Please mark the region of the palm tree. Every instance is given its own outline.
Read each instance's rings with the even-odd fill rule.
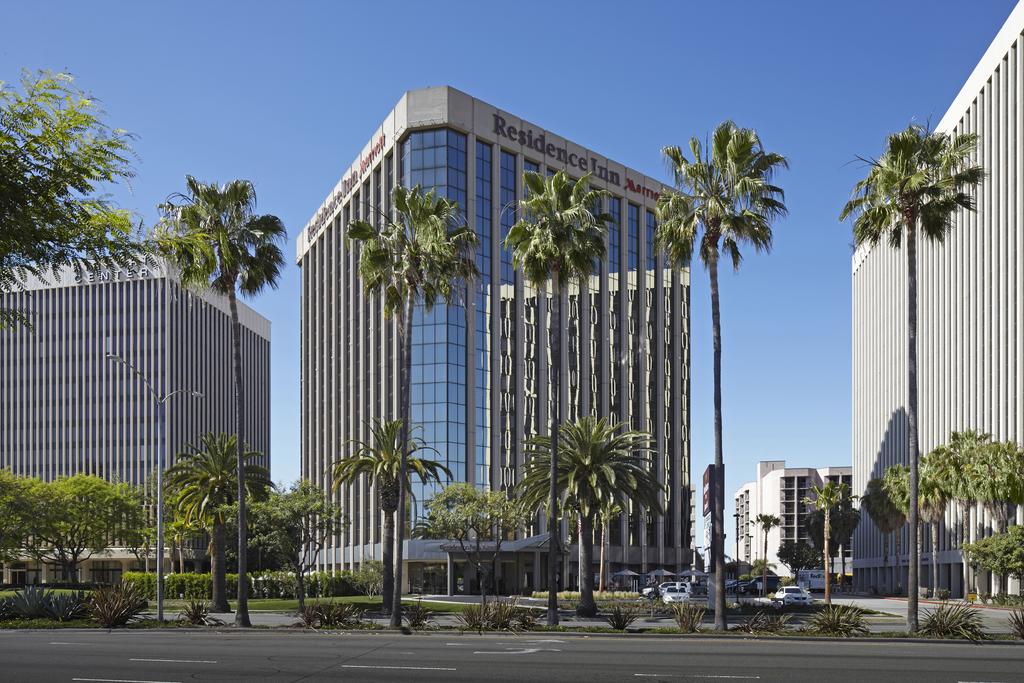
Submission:
[[[384,609],[389,612],[392,608],[394,580],[395,514],[398,509],[398,494],[403,452],[399,445],[403,429],[401,421],[373,419],[370,426],[371,439],[367,442],[351,441],[354,451],[333,463],[332,474],[332,490],[336,491],[343,485],[356,483],[362,476],[376,489],[380,508],[384,515],[382,558],[384,571],[382,592]],[[413,473],[424,483],[431,481],[440,482],[442,473],[448,479],[453,478],[450,470],[440,462],[422,459],[413,455],[418,450],[424,449],[423,443],[411,435],[406,448],[406,479]]]
[[[848,484],[829,481],[822,487],[816,486],[812,487],[813,498],[809,497],[805,498],[803,502],[823,512],[824,518],[823,549],[823,557],[825,569],[825,604],[831,604],[831,585],[832,560],[830,546],[830,537],[832,532],[831,523],[831,516],[832,510],[840,505],[845,498],[851,498]]]
[[[846,570],[846,552],[848,551],[852,536],[860,522],[860,512],[854,507],[853,503],[856,498],[847,487],[838,507],[831,513],[830,520],[832,534],[838,548],[841,565],[840,582],[840,588],[845,584]]]
[[[608,529],[609,525],[613,519],[618,519],[623,511],[622,506],[613,501],[609,501],[601,509],[598,514],[598,519],[601,526],[599,572],[599,592],[604,593],[606,585],[606,564],[605,560],[607,543]]]
[[[978,139],[976,134],[949,135],[913,123],[904,130],[889,136],[886,149],[878,160],[861,159],[869,166],[868,176],[856,184],[852,197],[842,209],[840,220],[854,217],[853,231],[856,244],[874,246],[886,238],[892,248],[899,248],[905,237],[907,263],[908,355],[907,431],[909,459],[909,494],[910,552],[907,625],[910,632],[916,632],[918,624],[918,563],[919,471],[917,353],[917,265],[918,231],[924,238],[941,243],[952,229],[954,217],[959,210],[973,211],[975,207],[972,193],[984,178],[984,170],[971,162]]]
[[[760,513],[750,523],[755,526],[760,528],[764,533],[763,556],[765,559],[762,569],[762,596],[766,596],[767,590],[767,578],[768,564],[767,560],[768,546],[768,537],[771,530],[781,525],[781,520],[778,516],[767,513]]]
[[[555,469],[557,489],[565,499],[566,505],[573,505],[578,519],[580,554],[580,602],[576,612],[582,616],[594,616],[598,612],[594,597],[593,552],[594,523],[600,513],[615,503],[624,508],[627,501],[644,509],[660,510],[664,488],[650,470],[650,437],[647,433],[626,430],[624,424],[611,422],[607,419],[585,416],[563,425]],[[520,494],[529,510],[549,504],[552,436],[537,436],[527,442],[527,458],[520,486]],[[557,593],[552,587],[548,594]]]
[[[952,433],[948,443],[940,446],[933,450],[930,457],[932,466],[936,471],[944,489],[959,504],[961,515],[961,532],[960,547],[970,541],[970,510],[976,506],[978,494],[977,469],[975,465],[982,457],[981,451],[991,443],[991,435],[973,430]],[[962,558],[964,596],[968,592],[971,582],[971,564]]]
[[[230,611],[226,596],[224,546],[225,525],[229,506],[238,502],[237,439],[235,435],[207,433],[201,439],[201,447],[192,447],[191,451],[181,453],[173,466],[168,469],[166,480],[169,489],[173,491],[178,511],[189,521],[201,525],[210,532],[211,569],[213,590],[212,597],[212,610],[220,612]],[[263,454],[243,448],[242,486],[251,496],[260,496],[272,485],[269,471],[257,463]]]
[[[180,513],[175,515],[169,525],[173,546],[177,547],[179,569],[179,573],[185,574],[185,545],[191,538],[200,533],[202,529],[200,525],[183,514]]]
[[[864,494],[861,499],[863,507],[883,537],[883,574],[888,574],[889,543],[890,535],[902,527],[906,522],[906,517],[889,496],[884,486],[882,478],[872,478],[868,483]],[[891,583],[895,587],[895,580]]]
[[[672,169],[676,190],[662,193],[657,204],[659,224],[656,234],[657,248],[664,252],[671,266],[680,270],[689,269],[695,251],[709,272],[713,344],[715,462],[715,506],[712,519],[715,581],[715,629],[726,629],[724,539],[724,477],[722,431],[721,338],[718,266],[721,250],[731,261],[736,270],[742,261],[741,245],[750,245],[758,252],[770,250],[772,242],[772,222],[786,215],[783,190],[771,183],[776,170],[789,167],[783,156],[765,151],[757,133],[726,120],[714,130],[709,151],[696,137],[690,140],[691,160],[676,145],[662,150]]]
[[[887,468],[883,474],[882,480],[883,486],[887,494],[902,515],[904,519],[908,519],[910,508],[910,468],[904,465],[895,465]],[[908,552],[908,578],[910,574],[910,563],[914,558],[913,553]],[[897,545],[897,561],[900,562],[900,549]],[[908,597],[913,584],[908,580]],[[897,534],[897,544],[901,537]],[[913,541],[916,534],[910,537]]]
[[[178,270],[182,284],[187,287],[212,291],[227,297],[230,309],[234,400],[234,433],[237,438],[236,469],[241,472],[245,465],[245,396],[242,378],[241,331],[237,306],[237,295],[255,296],[268,287],[277,288],[279,275],[285,263],[280,244],[287,239],[287,230],[277,216],[256,214],[256,192],[249,180],[235,180],[222,185],[201,182],[191,176],[186,176],[187,193],[175,193],[161,207],[163,218],[159,232],[164,238],[162,252]],[[237,495],[238,513],[238,587],[235,625],[249,627],[247,565],[248,534],[245,486],[239,478]]]
[[[438,302],[452,303],[478,273],[474,253],[477,237],[474,231],[458,224],[461,219],[458,204],[431,191],[424,195],[418,185],[410,189],[398,185],[393,192],[396,220],[388,218],[380,229],[365,221],[353,221],[348,227],[347,238],[362,245],[359,261],[359,272],[365,291],[382,296],[385,317],[396,320],[400,373],[400,431],[396,444],[410,444],[412,338],[410,327],[414,308],[418,301],[428,312]],[[407,512],[408,451],[401,448],[398,478],[397,522],[394,573],[395,590],[392,600],[391,627],[401,627],[401,598],[403,578],[403,544],[406,534]]]
[[[939,467],[934,461],[938,460],[934,455],[934,451],[921,458],[920,465],[919,499],[920,503],[920,514],[922,522],[929,524],[931,539],[931,596],[936,597],[938,586],[938,560],[940,527],[945,515],[950,496],[944,484]]]
[[[606,192],[590,189],[590,173],[573,182],[562,170],[547,178],[529,171],[523,174],[528,196],[520,202],[524,217],[511,227],[505,241],[505,247],[512,252],[515,265],[539,291],[545,292],[549,278],[553,285],[554,313],[549,326],[552,364],[549,384],[554,398],[552,402],[548,507],[549,554],[548,570],[548,626],[557,625],[557,564],[554,560],[559,547],[558,534],[557,502],[556,467],[561,416],[561,363],[562,299],[570,284],[590,277],[596,261],[605,257],[605,223],[610,217],[593,212]]]

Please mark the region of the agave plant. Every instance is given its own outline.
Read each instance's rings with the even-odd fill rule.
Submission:
[[[853,605],[834,604],[826,606],[812,617],[810,624],[811,630],[823,635],[844,637],[863,636],[869,633],[866,623],[864,610]]]
[[[755,634],[764,633],[778,633],[784,631],[788,626],[792,616],[788,614],[770,614],[760,610],[754,614],[748,617],[735,628],[747,633]]]
[[[147,605],[145,598],[136,584],[123,582],[114,586],[98,588],[93,591],[90,607],[92,618],[105,628],[114,628],[124,626],[140,615]]]
[[[8,597],[6,598],[0,598],[0,621],[10,620],[15,618],[18,616],[13,607],[13,598]]]
[[[422,600],[417,600],[416,604],[407,606],[403,611],[403,617],[408,627],[414,630],[421,630],[427,628],[433,620],[432,618],[433,612],[422,605]]]
[[[966,605],[954,604],[943,604],[932,610],[926,611],[920,627],[920,633],[931,637],[942,638],[962,639],[976,641],[983,640],[988,637],[983,628],[982,620],[977,610]]]
[[[59,622],[65,622],[89,617],[89,604],[88,599],[84,591],[70,593],[59,593],[51,592],[44,597],[43,609],[48,617]]]
[[[210,603],[204,600],[198,600],[194,599],[186,602],[180,615],[183,621],[193,626],[217,626],[224,625],[224,622],[218,618],[210,615]]]
[[[11,599],[10,608],[16,616],[24,619],[41,618],[47,617],[48,592],[37,586],[27,586],[14,594]]]
[[[343,628],[351,628],[359,626],[363,619],[363,610],[351,603],[337,603],[330,601],[316,604],[317,614],[317,627],[330,629]]]

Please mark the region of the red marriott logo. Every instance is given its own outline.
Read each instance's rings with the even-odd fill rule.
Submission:
[[[307,240],[311,241],[322,229],[328,218],[332,216],[343,199],[358,185],[362,178],[381,154],[385,145],[385,137],[383,133],[371,146],[366,156],[360,156],[358,164],[358,170],[354,169],[343,179],[335,190],[327,199],[307,226],[306,231]]]

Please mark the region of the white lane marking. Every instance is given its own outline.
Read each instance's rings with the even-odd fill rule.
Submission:
[[[52,642],[48,643],[51,645],[85,645],[85,643],[69,642],[60,642],[54,641],[56,642]]]
[[[215,660],[195,660],[173,659],[140,658],[132,658],[128,661],[139,662],[151,662],[174,663],[195,663],[214,664],[219,663]]]
[[[495,651],[474,651],[473,654],[478,655],[489,655],[512,654],[528,654],[540,652],[562,652],[558,649],[548,648],[521,648],[523,649]]]
[[[341,668],[366,669],[402,670],[414,670],[437,671],[456,671],[456,668],[448,667],[427,667],[405,666],[370,665],[341,665]]]
[[[156,681],[132,679],[114,679],[92,678],[72,678],[71,681],[77,681],[101,683],[182,683],[177,681]]]
[[[644,673],[635,673],[634,677],[656,677],[660,678],[669,677],[675,677],[699,679],[744,679],[751,680],[760,679],[760,676],[754,675],[717,675],[709,674],[705,675],[701,674],[666,674]]]

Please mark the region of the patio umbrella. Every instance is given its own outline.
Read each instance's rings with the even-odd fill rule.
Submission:
[[[677,576],[684,577],[704,577],[708,575],[704,572],[699,570],[687,570],[682,572]]]
[[[640,574],[631,570],[625,569],[627,570],[622,570],[611,575],[614,578],[625,577],[629,576],[633,577],[640,576]]]
[[[663,569],[659,568],[648,573],[647,576],[652,577],[662,577],[677,576],[676,574],[670,571]]]

